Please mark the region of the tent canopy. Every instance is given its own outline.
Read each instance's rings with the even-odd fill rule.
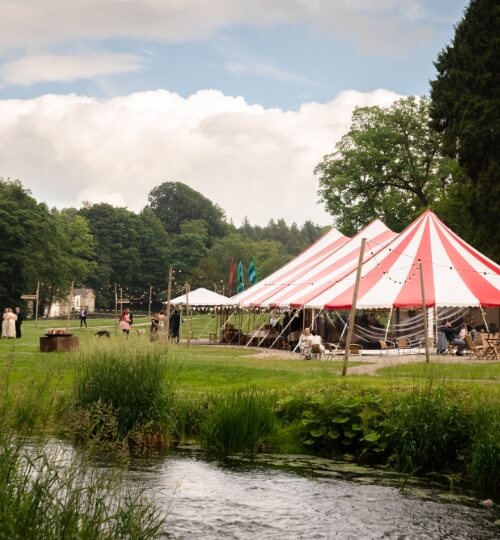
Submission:
[[[500,266],[477,251],[442,223],[432,211],[427,210],[384,248],[376,252],[376,246],[368,239],[367,250],[372,255],[363,263],[357,305],[357,309],[398,308],[417,308],[422,306],[422,293],[420,281],[419,264],[422,264],[426,307],[500,307]],[[351,309],[356,275],[354,271],[309,302],[309,306],[328,309]]]
[[[187,299],[185,294],[175,298],[170,301],[171,304],[176,305],[185,305],[188,299],[190,306],[219,306],[234,305],[233,301],[227,297],[204,288],[199,288],[190,292]]]
[[[261,281],[231,298],[234,303],[243,306],[259,306],[271,296],[276,294],[283,290],[288,284],[296,281],[306,272],[310,270],[347,242],[349,238],[340,233],[337,229],[332,228],[302,253],[287,263],[282,267]]]

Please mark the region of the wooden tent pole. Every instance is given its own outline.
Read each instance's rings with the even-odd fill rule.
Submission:
[[[173,268],[171,264],[168,271],[167,294],[167,301],[165,319],[166,343],[168,348],[169,337],[170,327],[169,329],[170,323],[170,307],[172,282]]]
[[[71,310],[71,303],[73,296],[74,285],[74,281],[72,281],[68,299],[68,303],[67,316],[66,333],[70,332],[69,331],[69,325]]]
[[[187,334],[187,347],[190,347],[191,333],[191,318],[189,300],[190,285],[187,281],[186,284],[186,302],[187,322],[186,326]]]
[[[427,311],[426,307],[425,296],[425,290],[422,261],[419,261],[420,283],[421,287],[422,303],[422,308],[424,323],[424,336],[426,363],[429,363],[430,359],[429,354],[428,331]]]
[[[354,287],[351,311],[349,318],[349,326],[346,340],[345,353],[342,371],[342,376],[347,375],[347,370],[349,358],[349,352],[354,328],[355,320],[356,307],[359,289],[360,280],[366,242],[367,238],[362,238],[356,274],[355,286]]]
[[[35,327],[37,327],[38,318],[39,300],[40,282],[41,281],[37,281],[36,297],[35,316]]]

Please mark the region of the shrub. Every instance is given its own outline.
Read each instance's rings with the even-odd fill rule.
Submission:
[[[227,395],[218,396],[209,406],[205,417],[202,421],[200,428],[200,434],[202,445],[208,450],[223,456],[233,452],[255,453],[264,442],[268,440],[275,430],[276,426],[276,418],[274,412],[275,399],[274,394],[254,389],[250,391],[235,391]]]

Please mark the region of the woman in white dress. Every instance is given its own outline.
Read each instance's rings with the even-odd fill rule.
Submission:
[[[9,308],[7,308],[3,316],[6,323],[5,328],[5,337],[11,339],[16,339],[16,334],[15,323],[17,319],[17,315]],[[4,329],[3,320],[2,325],[2,336],[4,336]]]
[[[3,338],[7,338],[7,318],[8,308],[5,308],[4,312],[2,316],[2,328],[1,337]]]

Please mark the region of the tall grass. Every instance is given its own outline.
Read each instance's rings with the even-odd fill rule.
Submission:
[[[436,386],[432,380],[421,386],[416,386],[409,393],[396,396],[387,412],[387,419],[385,425],[392,451],[392,461],[401,472],[414,473],[449,470],[457,467],[463,459],[470,439],[471,416],[460,402],[456,395],[452,397],[444,386]]]
[[[159,538],[163,532],[164,522],[158,509],[138,491],[126,490],[122,482],[117,478],[91,472],[85,465],[69,456],[54,455],[54,451],[45,447],[29,447],[25,441],[10,439],[0,435],[0,539],[42,538],[46,540],[68,538],[109,539],[121,538],[146,539]]]
[[[489,403],[481,400],[476,403],[473,412],[473,420],[471,424],[471,441],[469,473],[474,484],[484,493],[490,493],[494,492],[500,495],[500,403]]]
[[[201,421],[200,436],[202,445],[208,450],[223,456],[235,452],[253,453],[258,451],[259,447],[271,437],[275,430],[277,420],[274,412],[275,396],[269,392],[254,389],[249,391],[237,391],[217,397],[209,406],[205,418]]]
[[[143,436],[157,442],[168,428],[174,397],[174,390],[164,349],[158,346],[136,347],[131,348],[128,344],[117,344],[92,350],[82,355],[76,370],[74,394],[74,408],[81,413],[84,429],[90,430],[87,436],[94,437],[98,431],[100,437],[121,439],[125,437],[139,438]]]

